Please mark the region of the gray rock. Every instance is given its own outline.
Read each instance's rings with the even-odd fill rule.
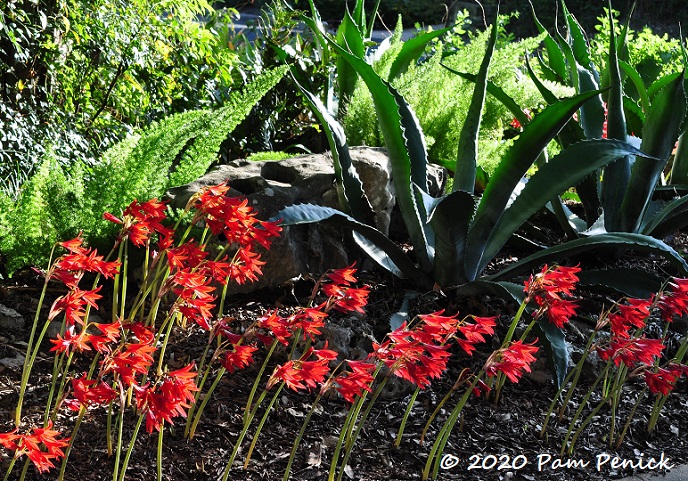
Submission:
[[[170,189],[166,194],[172,207],[184,208],[191,196],[203,188],[228,181],[231,188],[229,194],[247,196],[250,204],[259,210],[260,218],[271,218],[285,206],[300,203],[313,203],[337,207],[334,170],[330,154],[315,154],[278,161],[252,161],[241,159],[218,166],[202,177],[191,183]],[[386,234],[389,226],[391,213],[395,203],[390,160],[383,148],[355,147],[350,149],[350,155],[363,184],[367,197],[374,211],[377,228]],[[428,192],[434,196],[441,194],[448,176],[444,169],[434,165],[428,165]]]
[[[12,369],[16,369],[19,370],[23,369],[24,362],[26,357],[17,354],[17,357],[9,358],[4,358],[0,359],[0,366]]]
[[[256,208],[261,219],[267,219],[275,215],[285,206],[302,203],[312,203],[341,209],[338,203],[332,159],[328,153],[302,156],[280,161],[258,161],[236,160],[217,167],[202,177],[186,185],[170,189],[166,194],[173,208],[184,208],[190,198],[204,187],[215,185],[228,181],[231,188],[229,195],[246,196],[250,205]],[[231,287],[230,292],[247,292],[263,287],[274,287],[305,272],[320,273],[330,268],[348,266],[354,259],[349,258],[348,253],[359,254],[353,249],[345,247],[343,232],[339,229],[321,225],[312,224],[286,227],[281,235],[262,258],[266,263],[258,283]],[[369,201],[375,212],[376,227],[384,233],[388,233],[395,200],[391,164],[384,149],[361,147],[350,148],[351,158],[362,182]],[[446,170],[430,164],[428,170],[428,190],[431,195],[439,195],[443,190],[447,177]]]
[[[0,304],[0,328],[5,329],[19,330],[24,328],[25,322],[23,316],[13,309]]]

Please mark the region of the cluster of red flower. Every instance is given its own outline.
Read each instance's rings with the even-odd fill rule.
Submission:
[[[216,335],[221,335],[227,342],[226,351],[221,361],[222,365],[230,372],[247,367],[253,362],[253,355],[257,348],[252,345],[243,345],[245,339],[254,337],[266,345],[271,345],[275,340],[285,345],[289,345],[289,340],[296,332],[300,332],[303,340],[309,339],[314,342],[320,334],[325,320],[333,309],[344,312],[363,311],[369,291],[367,287],[357,288],[352,285],[358,281],[354,276],[356,270],[354,265],[345,268],[333,270],[325,274],[329,281],[319,283],[321,292],[328,298],[315,307],[300,308],[285,318],[276,310],[271,310],[264,315],[241,336],[230,331],[227,319],[220,320],[215,328]],[[322,358],[315,361],[306,361],[307,356],[298,361],[293,361],[274,375],[274,379],[283,377],[289,388],[295,389],[314,386],[309,375],[310,362],[322,364]],[[293,379],[300,379],[306,383],[302,384]],[[318,356],[317,351],[308,354]],[[267,335],[260,331],[267,331]]]
[[[577,274],[581,269],[577,267],[556,266],[552,269],[545,265],[539,274],[530,277],[525,283],[526,298],[524,302],[528,302],[533,299],[539,307],[534,314],[535,319],[547,314],[548,321],[561,329],[575,313],[577,306],[576,301],[562,297],[563,295],[570,296],[578,280]]]
[[[419,316],[421,322],[414,328],[408,328],[405,324],[389,334],[387,340],[381,344],[374,343],[372,357],[381,360],[393,374],[409,381],[423,389],[430,385],[431,379],[438,378],[446,368],[447,361],[450,355],[451,340],[456,340],[457,344],[469,355],[475,350],[474,344],[485,341],[484,335],[492,335],[495,324],[495,318],[470,316],[474,323],[457,319],[458,314],[451,316],[444,316],[442,310],[434,313]],[[459,332],[464,338],[458,337]]]
[[[58,439],[59,432],[52,429],[52,422],[49,422],[45,428],[34,428],[31,433],[17,434],[18,428],[8,433],[0,433],[0,445],[9,450],[14,451],[14,459],[17,459],[26,454],[35,466],[39,472],[46,472],[54,467],[53,460],[58,460],[64,456],[63,448],[69,445],[69,438]],[[45,451],[41,448],[45,445]]]

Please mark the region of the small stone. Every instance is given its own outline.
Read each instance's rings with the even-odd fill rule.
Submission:
[[[20,370],[23,368],[24,360],[25,360],[24,356],[18,355],[17,357],[9,358],[4,358],[0,359],[0,366],[12,369],[16,369]]]
[[[13,309],[0,304],[0,328],[4,329],[19,330],[24,328],[25,322],[23,316]]]

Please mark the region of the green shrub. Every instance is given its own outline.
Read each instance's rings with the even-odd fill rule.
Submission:
[[[256,161],[274,161],[283,160],[295,157],[300,154],[292,154],[285,152],[264,151],[266,152],[256,152],[247,157],[247,160]]]
[[[75,0],[68,2],[10,2],[0,10],[0,128],[7,133],[0,141],[0,178],[4,181],[2,187],[14,195],[19,187],[38,167],[49,145],[52,155],[61,165],[68,167],[75,159],[92,160],[101,152],[136,128],[177,112],[221,105],[234,82],[232,77],[236,56],[213,30],[217,23],[227,21],[204,0],[167,0],[163,2],[149,2],[145,0]],[[198,14],[205,14],[207,22],[197,22]]]
[[[628,55],[628,63],[638,71],[646,87],[652,84],[655,80],[671,73],[680,72],[683,68],[683,62],[680,41],[665,34],[661,36],[654,34],[648,26],[639,31],[628,28],[626,47]],[[595,27],[596,35],[591,39],[590,46],[593,62],[602,69],[606,68],[610,31],[607,9],[605,9],[605,15],[598,17],[598,23]],[[617,36],[621,33],[618,11],[613,11],[615,32]],[[635,90],[630,81],[625,84],[627,94],[635,94]]]
[[[23,184],[15,203],[7,202],[7,196],[0,197],[0,206],[7,210],[0,217],[0,226],[8,226],[0,234],[0,252],[7,257],[7,270],[10,274],[20,268],[29,265],[45,265],[51,249],[56,241],[72,237],[81,230],[87,233],[89,242],[100,247],[110,242],[118,226],[101,219],[105,210],[117,215],[134,199],[143,200],[162,196],[171,187],[190,182],[206,172],[208,168],[218,157],[220,146],[237,124],[250,112],[253,107],[285,74],[286,67],[266,71],[242,92],[232,95],[225,106],[216,110],[201,110],[185,112],[168,117],[139,133],[130,136],[105,152],[97,165],[87,169],[83,163],[78,161],[68,168],[61,166],[49,152],[44,158],[36,174]]]

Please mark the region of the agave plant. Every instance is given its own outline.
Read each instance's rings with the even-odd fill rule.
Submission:
[[[541,33],[546,33],[545,43],[547,62],[539,58],[541,72],[549,80],[569,84],[580,94],[596,90],[607,83],[609,90],[591,100],[580,110],[580,124],[572,123],[558,136],[562,147],[584,139],[602,138],[603,124],[607,121],[607,137],[635,143],[648,156],[643,158],[628,156],[621,157],[575,186],[585,211],[584,219],[579,218],[559,207],[559,217],[570,235],[592,235],[608,232],[623,232],[640,233],[660,238],[688,224],[688,197],[682,197],[669,202],[655,198],[655,192],[662,184],[662,175],[671,157],[674,147],[688,126],[685,121],[687,114],[684,72],[663,76],[648,87],[644,85],[641,76],[627,61],[627,22],[618,39],[615,38],[610,2],[610,44],[607,64],[602,74],[592,61],[585,33],[562,0],[561,4],[568,36],[548,33],[533,14],[536,24]],[[673,183],[684,183],[688,176],[688,150],[681,144],[674,157],[671,178]],[[557,102],[556,98],[538,79],[529,65],[530,74],[548,103]],[[631,82],[638,93],[637,101],[624,95],[623,82]],[[608,113],[605,120],[603,98],[606,97]],[[631,131],[638,132],[639,138],[629,135]]]
[[[497,24],[492,29],[485,56],[478,73],[471,106],[459,143],[453,192],[434,199],[426,190],[428,162],[423,134],[412,110],[402,96],[364,60],[329,37],[323,36],[336,53],[353,67],[371,92],[391,163],[396,198],[412,244],[415,261],[368,221],[370,209],[362,194],[363,190],[348,157],[346,142],[341,127],[314,96],[306,95],[323,123],[333,150],[341,195],[347,212],[315,205],[289,205],[277,215],[287,225],[328,221],[351,228],[356,242],[364,252],[385,269],[397,276],[411,279],[420,287],[463,285],[463,293],[489,291],[519,299],[521,288],[507,282],[491,282],[504,279],[496,275],[485,277],[482,272],[522,224],[553,198],[615,160],[625,156],[648,157],[639,150],[620,140],[588,140],[573,144],[544,164],[526,182],[523,178],[550,141],[566,126],[573,114],[589,100],[601,94],[596,90],[552,103],[530,122],[501,161],[483,194],[479,196],[474,192],[477,152],[477,139],[487,86],[489,65],[497,34]],[[659,240],[633,233],[611,233],[572,241],[534,253],[509,268],[510,275],[525,271],[549,260],[575,254],[602,246],[624,246],[637,250],[651,250],[668,258],[679,270],[688,271],[688,265],[675,251]],[[561,330],[544,325],[549,341],[560,351],[557,376],[561,381],[566,365],[566,351]]]

